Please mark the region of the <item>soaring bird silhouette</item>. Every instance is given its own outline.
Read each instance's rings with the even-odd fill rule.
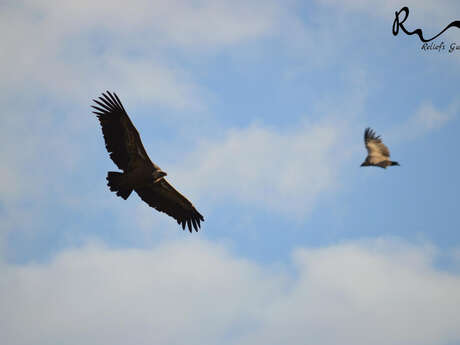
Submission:
[[[134,189],[140,198],[150,206],[173,217],[185,229],[187,223],[190,232],[192,232],[192,225],[196,232],[200,226],[200,221],[204,221],[204,217],[197,211],[191,202],[181,194],[164,178],[167,174],[151,161],[141,141],[139,134],[127,114],[118,96],[107,91],[99,100],[93,100],[98,106],[92,105],[100,122],[107,150],[112,160],[124,173],[109,171],[107,177],[109,189],[126,200]]]
[[[376,136],[374,131],[369,127],[365,129],[364,136],[364,141],[368,154],[365,160],[360,166],[377,166],[386,169],[387,166],[399,166],[398,162],[390,160],[390,152],[386,145],[384,145],[382,141],[380,136]]]

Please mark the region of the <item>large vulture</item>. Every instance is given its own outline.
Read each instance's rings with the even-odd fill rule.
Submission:
[[[118,96],[107,91],[99,100],[93,100],[98,106],[92,105],[100,122],[106,146],[112,160],[124,173],[108,171],[107,181],[111,191],[126,200],[133,190],[150,206],[173,217],[185,230],[186,224],[191,233],[193,227],[197,232],[200,227],[200,221],[204,221],[203,217],[195,208],[191,202],[181,194],[164,178],[167,174],[151,161],[141,141],[139,134],[127,114]]]
[[[368,155],[365,160],[360,166],[377,166],[386,169],[387,166],[399,166],[399,162],[391,161],[390,158],[390,152],[386,145],[384,145],[382,141],[380,136],[376,136],[374,131],[369,127],[365,129],[364,136],[364,140]]]

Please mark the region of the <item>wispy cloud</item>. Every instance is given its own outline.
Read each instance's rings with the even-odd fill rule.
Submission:
[[[426,134],[432,131],[438,130],[444,126],[450,121],[454,120],[458,113],[459,109],[457,102],[452,103],[446,107],[442,108],[436,107],[430,102],[425,101],[417,108],[413,115],[404,122],[394,128],[391,135],[398,140],[410,140]]]
[[[342,121],[325,120],[317,123],[304,123],[295,128],[284,131],[257,125],[227,131],[221,139],[207,140],[202,141],[191,154],[187,156],[182,165],[174,166],[168,170],[172,180],[176,180],[188,188],[193,194],[217,200],[229,197],[244,203],[275,209],[281,212],[299,216],[308,214],[319,197],[324,193],[335,189],[338,185],[338,168],[350,157],[345,136],[346,127]]]
[[[363,11],[368,12],[373,15],[378,15],[393,19],[395,11],[399,11],[402,7],[407,6],[410,10],[410,15],[413,19],[416,17],[426,19],[430,18],[431,19],[423,22],[423,26],[434,25],[436,21],[448,20],[450,18],[452,19],[448,22],[458,19],[453,17],[455,14],[455,9],[460,10],[460,7],[457,2],[448,0],[446,1],[426,0],[422,1],[412,0],[391,0],[383,2],[377,2],[369,0],[353,0],[349,1],[343,0],[317,0],[318,3],[343,9],[353,11]],[[414,29],[416,28],[416,23],[414,23]],[[444,25],[448,25],[447,21]],[[418,28],[422,23],[417,27]]]
[[[104,90],[108,85],[143,96],[157,103],[175,108],[203,105],[197,84],[174,64],[174,55],[170,50],[192,49],[198,56],[205,49],[215,50],[269,34],[278,23],[278,16],[281,11],[275,2],[248,2],[238,1],[231,4],[225,1],[203,1],[193,4],[186,1],[176,1],[168,2],[136,0],[128,6],[122,1],[84,1],[76,3],[43,1],[39,2],[31,1],[4,3],[0,16],[0,29],[8,34],[0,55],[2,63],[0,69],[2,76],[0,87],[14,93],[18,88],[23,92],[49,92],[63,98],[82,99],[95,90]]]

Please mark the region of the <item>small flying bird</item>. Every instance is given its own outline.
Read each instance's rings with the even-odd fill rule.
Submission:
[[[387,166],[399,166],[399,162],[391,161],[390,158],[390,152],[386,145],[384,145],[382,141],[380,136],[376,136],[374,131],[369,127],[365,129],[364,136],[364,140],[368,155],[365,160],[361,165],[361,167],[366,166],[377,166],[386,169]]]
[[[118,96],[107,91],[99,100],[92,100],[99,106],[91,105],[101,125],[106,147],[113,161],[124,173],[109,171],[107,177],[109,189],[126,200],[134,189],[140,198],[150,206],[161,212],[165,213],[174,218],[185,230],[186,224],[192,233],[192,225],[196,232],[200,226],[200,221],[204,221],[204,217],[197,211],[191,202],[181,194],[164,178],[167,174],[151,161],[143,145],[138,132],[128,116]]]

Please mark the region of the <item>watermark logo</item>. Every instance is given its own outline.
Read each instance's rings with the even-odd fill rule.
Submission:
[[[420,50],[429,51],[439,51],[437,52],[445,51],[451,53],[455,51],[460,51],[460,45],[454,42],[446,43],[443,41],[437,43],[432,41],[441,35],[451,27],[455,27],[460,29],[460,21],[456,20],[447,25],[443,30],[436,35],[428,39],[425,38],[421,29],[419,28],[412,31],[408,31],[405,27],[404,24],[407,19],[409,15],[409,7],[404,7],[400,10],[395,12],[395,17],[392,30],[394,36],[398,35],[400,28],[406,35],[412,35],[416,34],[423,43]]]

